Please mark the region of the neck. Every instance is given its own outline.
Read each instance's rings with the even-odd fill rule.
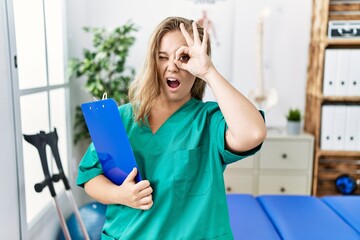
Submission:
[[[160,96],[158,98],[155,102],[154,107],[159,110],[161,109],[164,111],[174,112],[175,111],[191,99],[191,98],[190,94],[189,97],[184,98],[178,101],[170,101]]]

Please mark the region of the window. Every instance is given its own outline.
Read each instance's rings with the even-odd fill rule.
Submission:
[[[69,155],[68,118],[68,83],[66,77],[65,51],[64,11],[63,0],[13,0],[13,8],[17,55],[17,82],[14,86],[14,95],[18,100],[20,110],[17,116],[22,134],[35,134],[42,130],[46,132],[53,131],[56,127],[59,138],[58,147],[65,174],[68,175],[68,167],[67,160]],[[19,175],[22,216],[26,221],[27,226],[31,226],[48,207],[52,199],[47,187],[40,193],[36,193],[34,189],[35,184],[44,180],[44,176],[38,152],[36,148],[22,139],[21,149],[22,153],[18,164],[23,171]],[[50,171],[58,172],[49,147],[46,152]],[[63,188],[63,183],[54,183],[58,195]]]

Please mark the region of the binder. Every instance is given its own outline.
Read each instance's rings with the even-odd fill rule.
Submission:
[[[324,68],[323,89],[323,95],[326,96],[331,96],[335,95],[335,86],[337,67],[337,58],[338,50],[336,49],[326,49],[325,52]]]
[[[343,96],[347,95],[348,89],[349,70],[350,60],[350,50],[346,49],[340,49],[338,50],[337,59],[337,66],[336,71],[337,71],[336,75],[335,86],[335,96]]]
[[[360,120],[360,107],[359,105],[354,108],[357,110],[355,110],[357,113],[358,118],[358,122],[356,124],[357,126],[355,135],[357,136],[357,141],[355,151],[360,151],[360,122],[359,124]]]
[[[332,105],[323,105],[322,107],[321,122],[321,129],[320,148],[323,150],[333,150],[334,140],[334,133],[333,131],[334,127],[334,123],[335,107]]]
[[[358,150],[357,148],[360,135],[360,106],[356,106],[348,105],[346,111],[346,129],[344,146],[344,150],[350,151],[354,151]]]
[[[90,135],[99,158],[99,160],[103,169],[104,175],[114,183],[118,185],[122,184],[129,173],[137,166],[135,158],[120,115],[118,109],[116,102],[112,98],[92,102],[82,103],[81,107]],[[139,170],[135,180],[137,182],[141,180]]]
[[[330,20],[328,24],[328,38],[355,38],[355,39],[360,37],[360,22],[357,20]]]
[[[346,125],[345,127],[346,121],[346,114],[347,106],[343,105],[337,105],[333,107],[335,108],[334,115],[333,120],[334,118],[334,129],[333,127],[334,135],[334,140],[332,149],[341,151],[345,149],[345,131]]]
[[[352,49],[350,52],[350,60],[349,75],[348,79],[347,96],[360,96],[360,50],[358,49]]]

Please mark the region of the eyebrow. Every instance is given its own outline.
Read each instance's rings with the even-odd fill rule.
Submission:
[[[167,55],[168,53],[167,52],[159,51],[158,54],[163,54]]]

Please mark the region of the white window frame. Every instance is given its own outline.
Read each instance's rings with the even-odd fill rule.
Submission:
[[[20,235],[20,239],[56,239],[57,232],[59,231],[59,222],[58,217],[54,208],[51,204],[46,205],[40,213],[34,219],[29,225],[27,222],[26,212],[25,191],[23,153],[23,134],[21,125],[20,102],[20,97],[26,95],[33,94],[45,91],[49,92],[56,89],[65,89],[66,109],[70,109],[70,99],[69,101],[70,85],[68,80],[63,84],[49,86],[49,79],[47,79],[47,86],[37,88],[21,90],[19,88],[19,80],[16,66],[16,42],[14,18],[14,9],[12,0],[3,0],[5,1],[8,19],[8,23],[9,49],[12,62],[10,68],[11,68],[13,95],[12,106],[14,113],[15,141],[17,157],[18,183],[18,188],[20,220],[20,226],[21,230]],[[66,159],[62,159],[63,162],[71,159],[72,145],[71,114],[67,114],[66,118],[67,138],[67,154]],[[65,1],[59,0],[62,2],[63,16],[63,27],[64,60],[65,70],[67,67],[67,46],[65,12]],[[63,210],[65,214],[70,212],[70,208],[68,203],[64,202],[66,193],[65,195],[63,190],[62,193],[57,192],[60,205],[63,205]],[[68,168],[72,165],[68,162]],[[43,189],[49,194],[47,189]],[[67,77],[66,72],[63,76]]]

